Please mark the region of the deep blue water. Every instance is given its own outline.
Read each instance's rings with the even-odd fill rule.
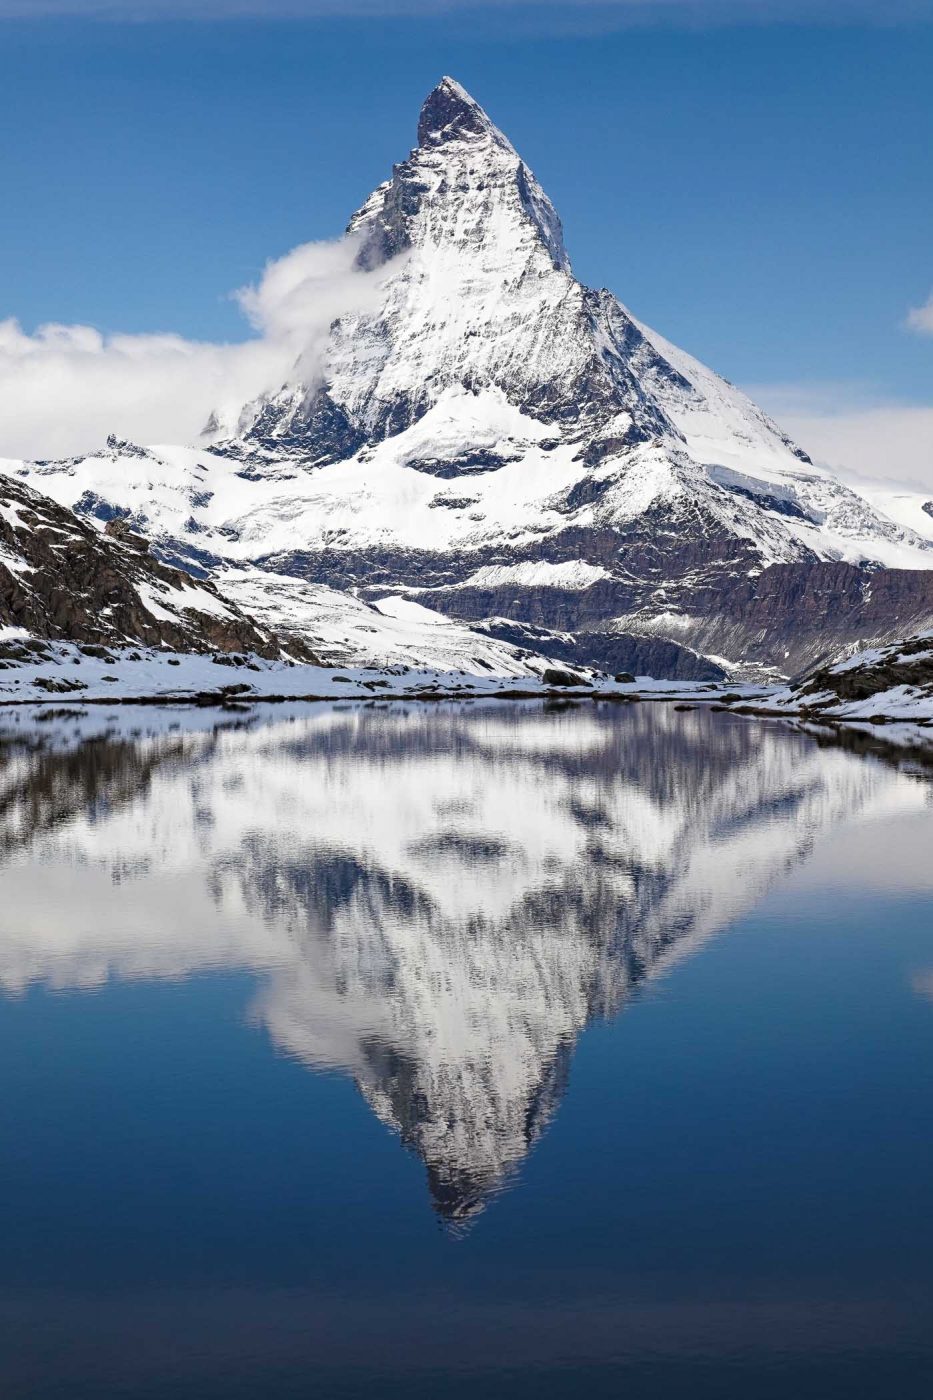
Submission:
[[[20,729],[0,752],[0,1365],[4,1397],[185,1397],[673,1397],[921,1398],[933,1393],[933,789],[922,772],[823,746],[788,729],[657,707],[544,709],[488,707],[273,712],[236,730],[88,739],[88,722]]]

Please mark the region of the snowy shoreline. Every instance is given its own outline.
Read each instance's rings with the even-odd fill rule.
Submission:
[[[662,698],[690,700],[718,698],[725,688],[717,683],[658,681],[643,677],[618,680],[581,668],[569,668],[541,657],[511,673],[450,670],[400,664],[381,666],[321,666],[265,660],[250,654],[191,655],[135,647],[123,651],[58,642],[44,644],[44,655],[7,664],[0,672],[0,706],[23,704],[164,704],[214,702],[332,701],[342,699],[378,699],[532,698],[570,696],[596,696],[621,699]],[[729,687],[729,693],[750,700],[765,693],[760,686]]]
[[[71,643],[43,643],[40,650],[0,668],[0,711],[31,709],[48,718],[76,718],[83,710],[155,707],[190,715],[194,710],[245,713],[264,705],[402,702],[508,701],[666,703],[688,710],[709,709],[748,718],[785,720],[817,736],[835,736],[921,755],[933,754],[933,699],[903,686],[859,699],[842,700],[829,691],[808,692],[805,686],[783,688],[711,682],[675,682],[642,677],[616,679],[593,672],[550,666],[511,675],[406,667],[325,667],[265,660],[249,654],[192,655],[135,647],[121,652]]]

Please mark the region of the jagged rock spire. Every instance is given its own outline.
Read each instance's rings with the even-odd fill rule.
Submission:
[[[427,97],[422,108],[418,125],[418,142],[421,147],[464,136],[481,136],[494,132],[495,128],[481,107],[461,85],[449,76],[445,76]]]

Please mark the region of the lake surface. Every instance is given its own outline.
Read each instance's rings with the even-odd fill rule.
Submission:
[[[7,1400],[471,1397],[911,1400],[933,1394],[933,785],[924,773],[823,745],[790,728],[669,706],[472,704],[291,707],[218,717],[142,710],[128,720],[101,711],[39,722],[22,710],[0,721],[0,1391]]]

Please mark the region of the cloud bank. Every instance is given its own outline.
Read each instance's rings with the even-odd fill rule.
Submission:
[[[849,472],[875,481],[902,484],[933,493],[933,404],[912,404],[882,398],[870,386],[854,384],[829,384],[821,385],[752,385],[745,390],[817,461],[826,464],[845,478]]]
[[[190,341],[174,334],[105,335],[90,326],[47,324],[28,335],[15,320],[0,321],[0,454],[9,457],[60,457],[98,449],[110,432],[140,442],[193,442],[213,410],[222,417],[234,415],[245,402],[295,376],[310,384],[316,378],[329,327],[335,318],[375,308],[387,269],[368,274],[355,268],[356,241],[349,237],[335,242],[305,244],[267,265],[259,282],[234,294],[256,334],[239,345]]]
[[[258,282],[233,294],[255,335],[235,345],[193,341],[174,334],[105,335],[91,326],[47,324],[27,334],[14,319],[0,320],[0,456],[11,458],[58,458],[97,450],[111,433],[141,443],[189,443],[197,440],[212,412],[232,427],[243,404],[291,380],[313,383],[319,374],[330,327],[335,318],[377,310],[385,279],[395,271],[395,263],[369,273],[355,267],[358,241],[348,236],[332,242],[308,243],[267,264]],[[909,404],[882,398],[869,385],[839,384],[749,386],[747,390],[818,462],[872,479],[912,485],[933,493],[933,404]],[[933,295],[927,305],[911,312],[913,329],[933,335]]]

